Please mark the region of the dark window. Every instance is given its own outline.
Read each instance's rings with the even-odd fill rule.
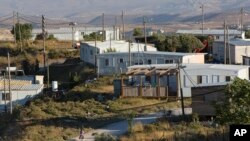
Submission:
[[[197,84],[201,84],[202,82],[202,76],[197,76]]]
[[[148,59],[148,64],[151,64],[152,62],[152,60],[150,59]]]
[[[10,100],[10,94],[8,93],[2,93],[2,100],[6,100]],[[6,96],[6,99],[5,98]]]
[[[121,57],[120,59],[120,63],[123,63],[123,59]]]
[[[172,64],[173,62],[173,60],[165,60],[165,64]]]
[[[225,77],[226,81],[227,82],[231,81],[231,77],[229,76],[227,76]]]
[[[93,51],[91,49],[90,51],[90,55],[93,55]]]
[[[105,59],[105,65],[108,66],[109,66],[109,59]]]
[[[169,60],[165,60],[165,64],[169,64]]]

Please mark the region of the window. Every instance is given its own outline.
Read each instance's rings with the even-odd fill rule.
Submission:
[[[105,59],[105,66],[109,66],[109,59]]]
[[[152,62],[152,60],[150,59],[148,59],[148,64],[151,64]]]
[[[6,100],[10,100],[10,94],[8,93],[2,93],[2,100]],[[6,99],[5,98],[6,96]]]
[[[93,51],[91,49],[90,51],[90,55],[93,55]]]
[[[123,58],[120,58],[120,61],[118,62],[123,63]]]
[[[231,81],[231,77],[230,76],[226,76],[225,78],[226,82],[227,82]]]
[[[173,62],[173,60],[165,60],[165,64],[172,64]]]
[[[198,75],[200,76],[197,76],[197,84],[201,84],[202,82],[202,76]]]

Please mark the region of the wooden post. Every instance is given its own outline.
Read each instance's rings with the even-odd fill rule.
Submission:
[[[179,90],[180,90],[179,86],[180,88],[179,84],[179,80],[178,73],[180,72],[176,72],[176,87],[177,85],[176,89],[177,87],[176,92],[176,97],[179,98],[180,93]]]
[[[122,98],[124,96],[123,85],[123,76],[121,74],[121,93],[120,97]]]
[[[169,86],[165,87],[166,93],[165,92],[166,96],[167,101],[168,100],[169,90],[168,92],[168,87]]]
[[[139,96],[142,96],[142,77],[140,75],[140,85],[139,92]]]
[[[157,85],[156,90],[157,88],[157,96],[159,99],[160,95],[160,74],[157,79]]]

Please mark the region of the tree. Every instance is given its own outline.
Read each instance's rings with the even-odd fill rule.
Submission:
[[[165,51],[176,52],[178,48],[179,49],[180,49],[182,45],[181,44],[178,36],[176,35],[170,35],[172,36],[167,36],[164,42],[165,46]]]
[[[216,113],[217,117],[216,118],[220,123],[225,124],[249,124],[250,122],[250,96],[250,84],[247,80],[243,80],[239,78],[235,78],[232,84],[229,84],[226,89],[225,96],[226,99],[222,102],[224,103],[219,103],[215,104]]]
[[[57,38],[55,38],[53,34],[50,34],[47,39],[48,40],[57,40]]]
[[[133,32],[133,36],[142,36],[143,34],[141,29],[139,28],[135,28]]]
[[[201,41],[194,36],[195,35],[185,34],[181,34],[180,36],[179,34],[179,39],[181,44],[181,48],[177,51],[184,52],[190,52],[190,53],[194,51],[195,49],[204,47],[204,46]]]
[[[88,35],[84,35],[83,37],[85,41],[93,41],[98,40],[96,41],[101,41],[103,37],[102,38],[102,34],[98,34],[95,32],[92,33]]]
[[[43,40],[43,33],[39,33],[38,35],[37,33],[35,40]],[[45,32],[45,38],[48,38],[48,34],[49,33]]]
[[[245,37],[249,39],[250,37],[250,30],[247,30],[245,33]]]
[[[30,39],[32,36],[32,29],[33,29],[31,24],[26,24],[28,23],[23,24],[17,23],[15,25],[15,30],[16,34],[15,32],[16,39],[17,41],[26,40],[26,41]],[[14,26],[11,31],[11,32],[14,36]]]

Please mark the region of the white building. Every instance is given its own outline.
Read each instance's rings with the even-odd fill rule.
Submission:
[[[171,64],[176,63],[180,60],[183,63],[204,63],[204,53],[185,53],[169,52],[149,51],[143,52],[145,51],[142,51],[138,52],[133,52],[130,54],[127,52],[115,52],[100,54],[97,55],[97,61],[98,73],[102,75],[118,74],[123,73],[127,71],[127,67],[134,65],[141,65],[146,64],[144,65],[159,64]]]
[[[129,46],[131,52],[140,52],[144,51],[144,48],[145,44],[137,43],[131,43],[121,40],[119,41],[115,40],[113,41],[109,41],[101,42],[99,41],[95,43],[96,42],[87,42],[81,43],[80,48],[80,59],[84,61],[93,64],[95,64],[95,55],[109,52],[110,48],[113,50],[115,50],[116,53],[123,52],[129,52]],[[157,51],[157,49],[151,45],[147,45],[147,51]]]
[[[229,40],[229,45],[226,50],[226,57],[227,63],[230,62],[233,64],[241,64],[243,63],[242,56],[249,56],[250,54],[250,42],[249,40],[235,39],[233,40]],[[220,41],[217,41],[213,43],[213,55],[214,59],[218,60],[220,62],[224,62],[224,51],[225,47],[224,42]]]
[[[59,40],[67,40],[71,41],[72,39],[72,32],[74,41],[79,41],[84,40],[83,37],[84,35],[88,35],[94,32],[95,32],[99,34],[104,34],[105,41],[106,40],[110,40],[110,38],[113,40],[119,40],[120,32],[119,28],[115,27],[105,27],[104,29],[104,33],[102,33],[102,27],[80,27],[76,26],[72,28],[70,25],[69,27],[53,28],[55,29],[50,28],[46,29],[46,31],[49,35],[51,34],[55,35],[53,36]],[[33,29],[32,32],[32,38],[33,40],[37,37],[35,36],[42,33],[42,29],[38,28],[40,29]]]
[[[16,104],[21,105],[25,104],[26,101],[32,98],[36,95],[42,93],[44,85],[42,84],[32,84],[32,81],[26,80],[20,80],[12,79],[10,83],[13,106],[18,105]],[[10,97],[9,88],[9,84],[8,79],[5,79],[4,81],[3,77],[1,80],[0,78],[0,111],[4,111],[5,105],[9,108]]]
[[[214,40],[217,41],[224,41],[224,30],[222,29],[204,29],[203,31],[203,35],[208,36],[213,36]],[[241,31],[235,30],[230,30],[232,29],[228,30],[228,35],[229,39],[232,39],[236,37],[240,37],[244,38],[245,35],[244,31],[241,35]],[[202,30],[177,30],[176,34],[190,34],[197,35],[201,36],[202,34]]]
[[[222,85],[226,85],[236,77],[249,80],[249,66],[234,65],[212,64],[182,64],[183,67],[180,72],[181,88],[183,89],[183,93],[184,97],[190,97],[191,95],[191,88],[194,87],[213,86]],[[157,84],[157,80],[159,76],[160,75],[149,75],[152,77],[148,78],[148,76],[142,75],[139,72],[137,76],[133,76],[134,78],[129,80],[133,80],[136,82],[140,82],[140,79],[142,79],[143,83],[149,82],[151,84],[156,84],[156,85],[168,87],[168,90],[172,92],[177,92],[177,82],[177,78],[175,73],[162,75],[160,78],[160,84]],[[158,65],[144,65],[134,66],[128,67],[128,73],[137,70],[142,70],[145,72],[150,72],[150,69],[163,70],[177,69],[177,65],[175,64],[166,64],[160,65],[156,64]],[[144,70],[149,68],[149,71]],[[178,92],[178,97],[180,93]]]

